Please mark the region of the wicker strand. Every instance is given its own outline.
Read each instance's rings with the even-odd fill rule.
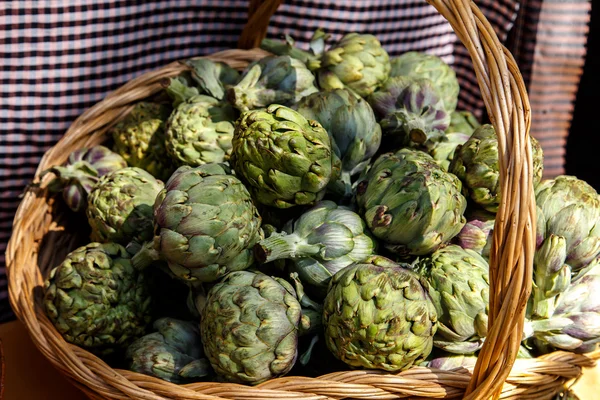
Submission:
[[[244,28],[238,41],[238,49],[251,49],[259,47],[260,43],[266,36],[269,21],[283,0],[250,0],[249,9],[249,20]]]
[[[101,143],[112,125],[128,114],[133,104],[158,92],[163,79],[174,76],[186,69],[184,64],[176,62],[130,81],[80,116],[57,144],[45,154],[37,170],[35,184],[27,189],[16,215],[6,256],[10,300],[15,312],[27,328],[35,344],[50,362],[93,399],[177,399],[210,400],[233,399],[284,399],[307,400],[344,399],[384,400],[411,398],[482,399],[494,396],[504,399],[551,399],[566,383],[580,376],[582,368],[592,366],[600,356],[600,351],[585,355],[557,352],[534,359],[515,360],[523,325],[523,315],[530,288],[535,225],[532,185],[532,157],[528,139],[530,112],[526,91],[517,66],[511,55],[499,42],[493,30],[478,8],[467,0],[428,0],[449,22],[471,55],[485,104],[498,134],[503,196],[494,231],[491,266],[490,331],[474,369],[459,368],[450,372],[420,367],[394,374],[377,371],[342,371],[314,378],[292,376],[275,379],[254,387],[212,382],[202,382],[186,385],[174,385],[155,378],[123,370],[116,370],[83,349],[67,344],[49,321],[41,307],[41,287],[45,276],[80,242],[74,230],[77,223],[61,202],[47,192],[46,186],[51,176],[39,181],[39,173],[50,166],[64,163],[69,153],[76,149]],[[223,51],[208,57],[240,69],[268,54],[259,49]],[[263,12],[262,27],[256,27],[255,39],[266,32],[265,15],[271,15],[281,0],[252,0],[249,10],[256,16]]]

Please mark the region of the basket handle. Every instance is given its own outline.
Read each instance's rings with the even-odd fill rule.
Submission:
[[[268,26],[270,19],[277,9],[283,0],[249,0],[248,21],[242,32],[238,42],[238,49],[250,49],[259,47],[261,42],[266,36]]]
[[[510,373],[518,352],[522,336],[526,305],[531,291],[536,217],[533,178],[532,152],[529,140],[531,113],[529,101],[524,82],[516,62],[510,53],[501,43],[494,30],[480,10],[471,0],[426,0],[446,18],[470,54],[483,99],[491,121],[497,133],[499,154],[500,186],[503,194],[495,223],[490,260],[490,295],[488,335],[481,351],[465,396],[467,400],[498,398],[503,384]]]

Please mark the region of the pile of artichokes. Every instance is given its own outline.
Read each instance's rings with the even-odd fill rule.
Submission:
[[[70,210],[87,218],[90,243],[71,252],[47,277],[43,302],[47,316],[64,339],[110,361],[114,365],[176,383],[215,380],[255,385],[289,373],[315,374],[347,367],[399,371],[418,365],[441,368],[472,364],[487,337],[489,303],[489,259],[496,213],[503,196],[499,182],[498,141],[493,125],[483,124],[468,111],[457,109],[459,88],[455,72],[438,57],[411,51],[392,60],[374,35],[352,33],[330,45],[328,34],[316,31],[309,52],[295,47],[291,37],[284,42],[265,40],[262,46],[273,54],[250,64],[241,74],[226,65],[203,59],[187,61],[187,71],[163,82],[163,91],[136,104],[110,131],[112,142],[71,153],[66,165],[49,168],[51,192],[59,192]],[[600,303],[594,294],[600,289],[600,198],[594,188],[570,175],[542,181],[543,157],[539,144],[531,137],[537,209],[537,235],[533,285],[521,351],[529,357],[560,349],[578,352],[592,351],[600,339]]]

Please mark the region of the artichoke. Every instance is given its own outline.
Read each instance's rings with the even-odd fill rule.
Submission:
[[[450,353],[463,354],[471,354],[479,350],[483,344],[483,339],[487,336],[489,301],[489,268],[487,262],[478,254],[471,250],[466,250],[456,245],[450,245],[436,251],[429,257],[419,261],[415,267],[422,277],[421,283],[428,292],[435,306],[438,318],[438,327],[433,345]]]
[[[405,370],[422,361],[430,354],[433,344],[433,338],[437,328],[437,317],[435,308],[415,273],[381,256],[374,256],[364,261],[344,268],[333,276],[323,308],[323,324],[325,328],[325,338],[327,346],[336,357],[350,366],[391,371]]]
[[[443,102],[446,112],[453,112],[456,108],[460,87],[454,70],[439,57],[434,55],[411,51],[391,60],[391,66],[390,77],[395,77],[400,76],[414,78],[424,78],[429,80],[433,83]]]
[[[342,163],[341,168],[341,178],[335,181],[333,188],[335,192],[348,198],[352,196],[352,184],[351,177],[362,172],[368,165],[372,156],[377,152],[381,143],[381,128],[376,121],[373,111],[367,102],[361,98],[357,98],[349,91],[342,89],[314,93],[302,99],[298,104],[297,111],[310,120],[316,120],[328,132],[332,139],[332,144]]]
[[[85,211],[88,201],[88,196],[94,186],[102,176],[114,171],[127,167],[127,163],[122,157],[103,146],[98,145],[90,148],[83,148],[72,152],[64,166],[55,166],[42,173],[42,176],[50,172],[54,173],[56,176],[48,185],[49,190],[55,192],[62,192],[63,199],[69,208],[76,212]]]
[[[428,154],[412,149],[402,149],[396,153],[386,153],[379,157],[358,184],[356,198],[360,211],[372,233],[381,240],[383,245],[391,251],[401,256],[429,254],[458,234],[465,224],[464,213],[467,201],[461,193],[461,183],[455,176],[442,170]]]
[[[255,254],[258,261],[264,263],[280,259],[292,259],[294,271],[298,273],[300,280],[314,291],[316,297],[320,299],[325,297],[330,279],[339,270],[355,262],[361,262],[373,254],[376,248],[376,243],[367,231],[366,225],[360,216],[347,208],[338,205],[331,201],[323,201],[318,203],[299,217],[296,221],[290,221],[283,229],[283,233],[275,234],[261,241],[255,245]]]
[[[154,206],[155,239],[134,257],[134,264],[143,266],[146,257],[164,259],[175,276],[187,282],[213,282],[231,271],[244,270],[253,263],[252,250],[253,245],[262,238],[261,220],[247,190],[242,183],[223,166],[216,164],[207,164],[194,168],[185,165],[176,170],[156,199]]]
[[[453,370],[460,368],[472,369],[475,365],[477,360],[477,356],[471,355],[457,355],[454,354],[450,355],[446,355],[441,357],[437,357],[424,363],[423,362],[423,366],[434,369],[444,370],[448,371]]]
[[[557,296],[555,309],[551,317],[526,322],[524,339],[531,338],[528,342],[533,342],[534,346],[541,352],[549,352],[559,349],[579,353],[586,353],[595,350],[600,340],[600,298],[597,294],[600,290],[600,260],[594,260],[591,268]]]
[[[143,274],[139,273],[132,265],[131,258],[124,247],[114,243],[90,243],[71,252],[59,266],[53,269],[45,283],[45,291],[43,303],[47,315],[57,330],[67,342],[74,344],[99,355],[106,355],[123,350],[133,341],[144,334],[150,321],[150,299]]]
[[[557,178],[540,183],[536,188],[537,225],[536,250],[534,257],[534,281],[531,313],[534,318],[548,318],[552,316],[556,300],[555,296],[562,292],[569,286],[572,277],[579,273],[600,254],[600,200],[596,191],[585,182],[570,176],[558,176]]]
[[[182,103],[193,97],[197,96],[201,94],[199,88],[194,85],[191,76],[189,72],[184,72],[178,76],[163,80],[162,85],[165,89],[166,92],[172,100],[173,109],[177,107]]]
[[[484,257],[485,259],[489,259],[491,247],[493,230],[495,223],[495,215],[481,210],[469,212],[467,216],[467,221],[464,227],[454,239],[453,242],[461,247],[465,249],[472,250]]]
[[[126,244],[133,240],[143,242],[152,238],[153,226],[152,207],[157,195],[163,187],[163,183],[157,180],[146,171],[135,167],[128,167],[104,175],[89,194],[87,212],[86,211],[88,222],[92,229],[91,237],[92,241],[101,242],[114,242],[122,244]]]
[[[230,103],[241,111],[246,111],[275,104],[290,106],[296,103],[303,97],[318,91],[315,85],[315,77],[303,62],[289,56],[268,56],[252,63],[247,67],[239,83],[227,90],[227,97]]]
[[[326,34],[323,30],[317,29],[313,35],[310,42],[310,51],[305,51],[295,46],[295,42],[291,36],[285,34],[285,41],[283,42],[266,38],[261,41],[260,48],[276,55],[286,55],[302,61],[307,66],[309,70],[314,71],[321,67],[321,63],[320,59],[325,50],[325,41],[329,39],[330,35]]]
[[[186,65],[191,68],[191,74],[192,78],[200,88],[200,92],[208,95],[219,100],[224,100],[226,89],[237,84],[240,79],[240,75],[238,71],[221,62],[214,62],[207,59],[200,58],[186,61]]]
[[[349,33],[322,55],[321,60],[321,67],[317,73],[320,87],[325,90],[336,89],[347,89],[357,96],[365,98],[375,91],[388,79],[390,71],[390,62],[388,54],[375,36],[369,34]]]
[[[447,134],[452,133],[462,133],[467,135],[470,137],[477,128],[481,126],[481,125],[477,119],[473,114],[468,111],[453,111],[451,115],[450,125],[446,131]]]
[[[307,119],[297,112],[284,106],[274,104],[265,109],[244,112],[236,124],[234,135],[231,162],[233,168],[258,202],[268,206],[280,208],[287,208],[297,205],[311,205],[322,198],[333,173],[333,158],[331,140],[326,132],[318,122]]]
[[[163,104],[148,102],[138,102],[127,116],[110,130],[114,143],[113,149],[125,159],[129,166],[144,169],[157,178],[163,181],[167,179],[175,169],[173,164],[167,156],[165,146],[165,123],[169,116],[171,111],[170,107]]]
[[[255,385],[272,378],[284,375],[294,366],[298,353],[298,339],[301,329],[307,330],[316,328],[313,314],[308,311],[304,314],[301,303],[304,297],[301,291],[297,292],[286,281],[274,279],[264,274],[245,271],[239,271],[231,273],[209,290],[203,310],[200,327],[205,353],[216,373],[223,379],[228,381]]]
[[[198,166],[209,163],[220,163],[227,160],[231,152],[234,123],[237,116],[235,109],[228,104],[211,97],[203,95],[198,95],[190,98],[178,105],[171,115],[167,123],[166,138],[166,148],[170,156],[180,165]]]
[[[456,175],[463,183],[463,189],[465,196],[470,197],[475,203],[489,212],[496,213],[501,200],[499,163],[498,156],[498,140],[493,125],[486,124],[476,129],[470,139],[463,145],[457,148],[449,168],[450,172]],[[543,151],[535,138],[530,137],[533,154],[534,180],[534,185],[541,181],[543,170]]]
[[[210,374],[211,370],[208,360],[204,358],[199,329],[196,324],[171,318],[162,318],[155,321],[153,326],[156,332],[149,334],[138,339],[129,346],[125,356],[129,369],[136,372],[156,377],[174,383],[184,383],[196,381]]]
[[[444,131],[448,128],[450,121],[450,114],[445,110],[443,102],[437,93],[431,81],[424,79],[416,79],[405,77],[394,77],[385,82],[382,88],[369,97],[369,102],[380,119],[380,123],[384,134],[394,138],[396,146],[420,146],[431,147],[444,136]]]
[[[471,135],[459,132],[455,132],[451,133],[447,133],[441,137],[437,143],[428,150],[428,153],[432,156],[435,161],[443,170],[448,171],[451,163],[454,158],[456,150],[459,146],[463,145],[470,139]]]

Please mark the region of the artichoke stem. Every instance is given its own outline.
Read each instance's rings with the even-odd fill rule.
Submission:
[[[554,314],[555,302],[555,297],[547,298],[544,296],[543,291],[537,288],[534,288],[533,311],[533,315],[540,318],[550,318]]]
[[[306,366],[309,362],[312,355],[312,352],[315,346],[319,339],[319,335],[314,335],[312,338],[310,343],[306,351],[300,356],[299,361],[301,365]]]
[[[150,241],[141,246],[141,247],[132,258],[132,263],[134,267],[139,270],[142,270],[146,268],[156,261],[160,260],[160,255],[158,251],[154,247],[153,241]]]
[[[266,263],[280,259],[292,259],[298,257],[306,257],[319,254],[321,250],[322,245],[314,245],[308,244],[301,238],[296,235],[275,234],[255,244],[254,253],[256,259],[261,263]]]

